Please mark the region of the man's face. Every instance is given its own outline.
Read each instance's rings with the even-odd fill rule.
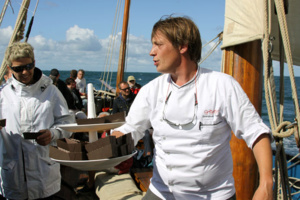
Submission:
[[[20,82],[24,84],[29,85],[33,83],[34,68],[34,60],[33,62],[31,58],[20,58],[12,62],[11,70],[12,68],[12,73],[16,79]],[[17,68],[15,67],[18,67],[23,68],[20,66],[26,66],[24,65],[30,66],[27,64],[30,64],[33,63],[33,67],[30,69],[26,68],[22,70],[19,72],[14,71],[14,69],[16,70]]]
[[[74,81],[75,82],[71,82],[71,85],[70,83],[69,88],[73,89],[76,88],[76,82]]]
[[[165,73],[171,73],[175,71],[176,69],[180,64],[180,53],[179,48],[174,48],[171,42],[159,31],[157,31],[155,35],[152,39],[152,48],[150,52],[150,56],[153,56],[154,65],[156,66],[158,72]]]
[[[131,87],[135,85],[135,80],[132,80],[128,81],[129,86]]]
[[[83,72],[81,71],[79,71],[77,75],[77,78],[81,80],[83,77]]]
[[[121,84],[120,85],[120,91],[123,97],[126,98],[129,96],[131,91],[130,92],[130,88],[128,84],[123,83]]]

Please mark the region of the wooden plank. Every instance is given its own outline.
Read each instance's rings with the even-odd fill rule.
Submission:
[[[148,189],[150,184],[150,180],[153,174],[153,169],[151,168],[134,168],[133,170],[132,168],[132,173],[133,177],[137,184],[140,189],[144,192],[146,192]]]

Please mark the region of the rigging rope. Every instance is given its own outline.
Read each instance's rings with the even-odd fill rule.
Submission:
[[[0,26],[1,26],[5,13],[7,9],[8,4],[10,3],[11,4],[10,0],[6,0],[6,1],[1,12],[0,19]]]
[[[114,57],[115,46],[115,42],[117,37],[117,33],[119,22],[120,10],[121,4],[121,0],[118,0],[118,1],[114,18],[113,26],[110,40],[109,45],[106,56],[105,67],[104,71],[102,76],[100,76],[100,79],[105,81],[107,83],[111,84],[112,75],[111,66],[112,66],[111,64]],[[100,90],[104,90],[108,88],[102,83]]]
[[[35,14],[39,1],[40,0],[37,0],[37,1],[33,14],[29,24],[25,38],[25,42],[27,42],[28,39],[30,34],[33,23],[34,18]]]
[[[271,0],[266,0],[264,6],[265,13],[266,13],[264,22],[265,26],[265,37],[263,41],[263,53],[265,69],[265,78],[264,83],[265,91],[265,95],[269,118],[270,123],[273,135],[276,141],[276,149],[275,172],[275,183],[277,183],[274,190],[277,200],[277,196],[286,199],[291,199],[291,194],[290,187],[295,187],[294,183],[288,179],[286,156],[283,144],[283,138],[289,137],[294,133],[297,145],[299,148],[299,127],[297,122],[299,121],[299,107],[294,75],[290,45],[286,20],[283,1],[281,0],[274,0],[278,18],[280,31],[282,38],[283,47],[288,65],[291,83],[292,92],[295,109],[296,118],[294,123],[283,121],[283,101],[284,97],[283,82],[283,58],[281,57],[280,69],[281,69],[280,101],[279,103],[280,107],[279,120],[278,119],[278,113],[277,108],[275,86],[272,63],[271,57],[272,47],[272,42],[273,38],[270,38],[271,22]]]
[[[14,42],[22,40],[24,36],[24,33],[27,16],[27,13],[30,2],[30,0],[23,0],[17,19],[14,29],[14,31],[11,37],[10,41],[8,45],[10,45]],[[6,61],[4,57],[0,70],[0,85],[1,83],[4,75],[6,71]]]
[[[202,58],[201,59],[199,63],[200,64],[202,64],[213,52],[222,41],[223,39],[223,32],[220,32],[217,36],[208,42],[204,45],[201,47],[203,48],[212,42],[216,39],[219,38],[218,42],[213,45],[206,55]]]

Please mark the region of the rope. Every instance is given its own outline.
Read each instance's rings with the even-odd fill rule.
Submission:
[[[27,13],[30,2],[30,0],[23,0],[17,19],[14,29],[14,31],[12,35],[9,43],[8,46],[17,41],[19,41],[23,39],[24,31],[27,17]],[[6,61],[4,57],[0,70],[0,85],[1,83],[6,70]]]
[[[207,43],[203,46],[201,47],[203,48],[207,45],[213,41],[217,38],[219,38],[218,42],[214,44],[210,50],[208,52],[202,59],[201,57],[201,61],[198,63],[200,64],[204,62],[212,53],[222,41],[223,39],[223,32],[220,33],[214,38]]]
[[[299,163],[299,160],[287,168],[286,156],[283,144],[283,138],[290,137],[293,133],[295,136],[296,142],[299,148],[299,127],[297,122],[299,121],[299,107],[294,75],[290,46],[283,2],[282,0],[274,0],[278,18],[280,31],[283,39],[282,40],[283,48],[280,49],[281,53],[280,64],[280,101],[279,122],[278,119],[278,115],[276,99],[276,93],[271,56],[272,48],[272,42],[273,38],[270,38],[271,22],[271,0],[265,0],[264,8],[265,12],[264,28],[265,37],[263,41],[263,53],[265,69],[265,80],[264,78],[265,95],[269,118],[273,135],[276,141],[275,173],[275,180],[274,195],[275,199],[291,199],[291,196],[299,192],[291,194],[290,188],[293,187],[297,190],[295,183],[299,181],[299,179],[293,178],[289,178],[287,170]],[[284,50],[289,69],[293,99],[295,106],[295,110],[296,118],[294,123],[283,121],[283,109],[284,111],[283,102],[284,98],[283,65],[284,58],[282,51]],[[296,155],[293,159],[297,157]]]
[[[114,54],[115,46],[115,42],[117,33],[117,29],[119,22],[119,17],[121,2],[122,1],[118,0],[117,7],[116,5],[116,10],[113,23],[114,25],[112,29],[111,38],[109,44],[109,45],[106,56],[105,67],[103,74],[103,75],[100,76],[100,80],[101,79],[108,83],[108,80],[110,80],[109,83],[110,85],[112,77],[111,66],[111,62]],[[104,84],[101,84],[101,86],[100,90],[106,90],[102,87],[106,88]]]
[[[273,132],[273,136],[276,137],[283,138],[291,136],[294,132],[294,127],[289,128],[291,129],[286,130],[286,128],[287,126],[292,124],[291,122],[285,121],[281,123],[277,126],[277,127]]]
[[[40,0],[37,0],[35,8],[31,19],[29,24],[25,38],[25,42],[27,42],[30,34],[34,19],[34,18],[37,8],[39,1]]]
[[[300,115],[298,99],[296,86],[294,74],[292,57],[288,32],[287,24],[285,15],[284,10],[284,5],[282,0],[274,0],[277,12],[280,29],[281,34],[283,39],[283,44],[284,48],[289,71],[293,98],[294,102],[296,118],[296,121],[300,122]],[[295,137],[299,139],[299,135],[296,136],[296,133],[299,134],[300,130],[299,131],[300,126],[298,126],[298,131],[295,131]]]
[[[4,16],[8,6],[8,3],[11,3],[10,0],[6,0],[2,10],[1,12],[0,19],[0,26],[1,26]]]

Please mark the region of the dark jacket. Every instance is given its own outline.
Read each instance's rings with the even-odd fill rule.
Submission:
[[[70,90],[73,96],[74,101],[73,104],[75,107],[75,109],[81,110],[83,107],[83,105],[81,97],[78,89],[74,88],[75,89]]]
[[[121,94],[116,98],[114,100],[113,105],[113,109],[112,113],[114,114],[120,112],[124,112],[125,110],[126,114],[127,117],[127,115],[136,95],[135,96],[132,92],[128,99],[125,100],[122,96]]]
[[[59,79],[58,79],[56,83],[57,88],[58,88],[63,95],[67,103],[69,109],[75,110],[76,108],[74,104],[74,100],[73,96],[71,92],[65,83],[65,82]]]

